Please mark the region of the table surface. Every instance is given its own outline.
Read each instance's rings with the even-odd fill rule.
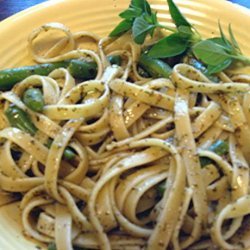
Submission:
[[[23,10],[40,3],[46,1],[44,0],[0,0],[0,21],[18,12]],[[240,4],[246,7],[250,8],[250,1],[248,0],[229,0],[232,2]],[[49,0],[52,1],[54,0]]]

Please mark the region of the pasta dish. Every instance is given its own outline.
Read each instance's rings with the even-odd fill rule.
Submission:
[[[138,16],[144,14],[155,18],[147,1],[132,1],[129,10],[121,15],[123,22],[110,36],[102,38],[95,34],[85,31],[73,32],[62,23],[48,23],[34,30],[28,38],[29,51],[37,65],[0,71],[1,104],[0,115],[0,169],[1,205],[20,200],[20,209],[24,234],[43,244],[49,249],[65,250],[80,249],[147,249],[151,250],[178,249],[248,249],[250,224],[249,164],[250,160],[250,75],[234,73],[240,51],[230,27],[230,39],[226,38],[221,28],[221,40],[202,40],[195,29],[187,23],[172,1],[167,2],[179,18],[175,23],[179,32],[167,28],[163,31],[157,23],[149,28],[131,27],[131,23],[144,26]],[[218,57],[216,66],[210,57],[205,61],[203,46],[216,46],[216,56],[223,45],[228,46],[226,52],[231,56]],[[171,38],[179,45],[166,52],[162,42],[168,43]],[[183,35],[193,37],[192,45],[183,42]],[[168,52],[172,56],[157,56]],[[245,59],[237,63],[247,63]],[[161,47],[160,53],[157,46]]]

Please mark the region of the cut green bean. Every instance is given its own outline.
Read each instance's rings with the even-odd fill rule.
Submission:
[[[52,243],[49,243],[48,248],[48,250],[57,250],[56,245],[54,242],[50,242]]]
[[[5,114],[9,122],[12,127],[15,127],[32,135],[33,135],[36,133],[37,129],[32,122],[28,114],[29,113],[27,113],[18,107],[14,105],[12,106],[10,106],[6,109]]]
[[[63,157],[67,160],[73,160],[76,156],[76,155],[73,149],[69,147],[66,147],[63,153]],[[52,141],[53,140],[49,139],[46,145],[49,149],[50,148],[52,143]]]
[[[161,197],[159,198],[163,197],[166,187],[166,182],[164,181],[160,183],[159,183],[157,187],[157,197]]]
[[[63,67],[67,67],[69,64],[69,62],[63,61],[65,62],[50,63],[37,65],[20,67],[18,68],[9,69],[1,70],[0,73],[0,90],[4,91],[5,90],[10,90],[16,83],[21,81],[27,77],[33,75],[42,75],[46,76],[47,75],[55,69],[58,68]]]
[[[31,121],[31,120],[28,114],[24,111],[16,106],[12,105],[14,106],[10,106],[6,109],[5,114],[9,122],[12,127],[15,127],[32,135],[34,135],[37,131],[37,129]],[[73,160],[76,155],[74,151],[70,147],[66,147],[65,151],[64,149],[63,157],[68,160]],[[49,149],[52,143],[52,140],[48,140],[47,146]]]
[[[228,143],[222,140],[217,140],[216,142],[212,144],[209,148],[209,150],[214,152],[219,155],[223,155],[229,152],[229,147]]]
[[[213,163],[213,162],[210,158],[204,157],[200,157],[199,160],[200,158],[200,163],[201,167],[204,167],[208,165]]]
[[[221,156],[227,154],[229,151],[229,147],[228,143],[222,140],[218,140],[212,144],[208,149],[210,151],[214,152],[219,155]],[[213,163],[214,162],[210,159],[206,157],[200,157],[200,163],[202,167],[203,167],[209,164]]]
[[[27,66],[16,68],[1,70],[0,73],[0,90],[3,91],[9,90],[17,83],[23,80],[27,77],[33,75],[39,75],[46,76],[54,70],[58,68],[68,68],[73,77],[78,78],[82,80],[88,80],[94,78],[96,75],[97,70],[97,66],[95,62],[82,59],[74,59],[70,60],[67,60],[59,62],[42,64],[35,65],[31,66]]]
[[[37,88],[30,88],[25,91],[23,95],[23,101],[27,107],[28,107],[32,110],[36,112],[41,112],[43,110],[44,106],[44,100],[43,95],[41,90]]]
[[[117,55],[111,55],[107,57],[108,61],[113,65],[114,64],[120,66],[122,61],[122,60],[121,56]]]
[[[69,147],[66,147],[63,154],[63,157],[68,160],[73,160],[74,159],[76,155],[73,150]]]
[[[91,61],[82,60],[72,59],[69,64],[68,69],[72,76],[79,79],[84,80],[94,79],[97,73],[97,65],[95,62]]]
[[[154,59],[150,57],[145,54],[143,54],[140,56],[139,63],[138,61],[139,66],[147,72],[151,77],[156,78],[162,77],[169,78],[170,74],[172,73],[172,69],[171,68],[168,64],[163,61],[159,59]]]

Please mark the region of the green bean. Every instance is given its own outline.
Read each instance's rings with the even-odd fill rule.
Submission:
[[[17,83],[21,81],[27,77],[33,75],[38,75],[47,76],[49,73],[58,68],[68,68],[73,77],[78,78],[84,80],[88,80],[93,78],[96,76],[97,68],[96,63],[92,61],[88,61],[83,59],[82,60],[78,59],[74,59],[70,60],[67,60],[59,62],[42,64],[37,65],[27,66],[16,68],[1,70],[0,73],[0,90],[3,91],[9,90]]]
[[[50,242],[52,243],[49,243],[48,248],[48,250],[57,250],[56,245],[54,242]]]
[[[76,155],[74,151],[71,147],[66,147],[63,153],[63,157],[68,160],[72,160],[74,159]],[[46,145],[49,149],[50,148],[52,143],[52,141],[53,140],[49,139]]]
[[[217,140],[216,142],[212,144],[209,148],[209,150],[214,152],[219,155],[223,155],[229,152],[229,147],[228,143],[222,140]]]
[[[147,72],[151,77],[156,78],[163,77],[168,78],[170,75],[172,71],[171,67],[166,63],[163,61],[159,59],[154,59],[150,57],[145,54],[142,54],[139,59],[139,63],[138,61],[139,66]]]
[[[214,152],[219,155],[221,156],[227,154],[229,151],[229,147],[228,143],[222,140],[218,140],[212,144],[208,149],[210,151]],[[206,157],[200,157],[200,162],[202,167],[206,166],[207,165],[212,163],[213,161],[210,159]]]
[[[32,135],[34,135],[36,133],[37,129],[31,121],[30,117],[29,117],[28,113],[27,113],[18,107],[14,105],[12,106],[10,106],[6,109],[5,114],[11,126],[14,127],[18,128],[21,130],[31,134]]]
[[[6,90],[10,90],[16,83],[21,81],[27,77],[33,75],[47,75],[52,71],[57,68],[63,67],[67,67],[69,64],[69,62],[63,61],[65,62],[50,63],[37,65],[20,67],[18,68],[9,69],[1,70],[0,73],[0,90],[4,91]]]
[[[43,110],[44,106],[44,100],[43,95],[41,90],[37,88],[30,88],[25,91],[23,95],[23,101],[27,107],[28,107],[32,110],[36,112],[41,112]]]
[[[68,69],[72,76],[76,78],[84,80],[88,80],[93,78],[96,76],[97,72],[97,66],[95,62],[91,61],[82,60],[72,59],[69,64]]]
[[[209,158],[205,157],[201,157],[199,158],[201,167],[205,167],[206,166],[213,163],[213,161]]]
[[[159,198],[163,197],[166,187],[166,184],[164,180],[163,182],[159,183],[157,187],[157,197],[161,197]]]
[[[27,113],[18,107],[13,105],[14,106],[10,106],[6,109],[5,114],[11,126],[14,127],[18,128],[23,131],[27,132],[32,135],[34,135],[37,131],[37,129],[31,121],[30,117],[29,117],[28,113]],[[63,157],[68,160],[73,160],[76,155],[73,149],[69,147],[66,147],[65,151],[64,149]],[[46,147],[47,146],[49,149],[52,143],[52,140],[48,140]]]
[[[68,160],[73,160],[74,159],[76,155],[73,150],[69,147],[66,147],[63,154],[63,157]]]
[[[189,64],[195,68],[200,71],[209,79],[214,82],[219,82],[219,78],[217,76],[213,75],[209,75],[206,67],[203,63],[192,57],[189,57],[188,60],[188,64]]]
[[[107,57],[108,60],[112,65],[115,64],[119,66],[121,65],[122,60],[121,56],[117,55],[111,55]]]

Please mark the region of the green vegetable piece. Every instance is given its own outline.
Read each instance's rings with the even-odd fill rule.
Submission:
[[[184,52],[185,52],[188,47],[188,40],[183,38],[181,34],[177,33],[174,33],[164,38],[159,41],[149,50],[148,55],[149,56],[155,58],[166,58],[171,57],[182,54]]]
[[[126,10],[120,13],[119,16],[124,19],[130,20],[139,16],[142,14],[142,9],[138,7],[134,6],[129,7],[127,10]]]
[[[155,29],[157,27],[161,26],[158,22],[156,12],[153,12],[149,3],[145,0],[132,0],[129,6],[129,8],[119,14],[120,17],[124,19],[117,25],[109,35],[111,37],[117,37],[128,31],[132,28],[132,34],[133,38],[136,43],[141,44],[143,43],[147,35],[149,34],[152,36]],[[163,28],[169,29],[169,27],[165,27]]]
[[[91,61],[76,59],[68,60],[59,62],[36,65],[20,67],[20,68],[7,69],[0,71],[0,91],[4,91],[9,90],[17,83],[21,81],[27,77],[33,75],[42,75],[46,76],[54,70],[58,68],[68,68],[73,77],[85,80],[91,79],[95,77],[97,73],[97,67],[95,62]]]
[[[199,61],[194,58],[189,58],[188,60],[188,64],[192,65],[195,68],[200,71],[205,75],[212,81],[215,82],[219,82],[219,78],[217,76],[213,75],[210,75],[214,72],[209,70],[210,68],[210,66],[208,66],[208,68],[201,62]]]
[[[97,73],[97,66],[95,62],[91,61],[89,62],[85,60],[82,60],[72,59],[69,64],[68,69],[72,76],[76,78],[81,79],[87,80],[95,78],[95,77]]]
[[[48,250],[57,250],[56,245],[54,242],[50,242],[52,243],[49,243],[48,248]]]
[[[242,54],[241,50],[237,41],[233,33],[232,29],[231,24],[229,24],[228,31],[229,31],[230,39],[231,42],[234,49],[235,49],[236,53]],[[222,30],[220,26],[219,24],[220,29]]]
[[[74,159],[76,155],[74,151],[69,147],[66,147],[63,154],[63,157],[68,160],[73,160]]]
[[[187,60],[188,64],[189,64],[198,70],[205,74],[206,74],[207,70],[206,66],[201,62],[192,57],[188,58],[188,62]]]
[[[202,168],[208,165],[213,163],[213,162],[210,158],[204,157],[200,157],[199,160],[200,160],[200,164]]]
[[[29,117],[28,113],[27,113],[18,107],[13,105],[14,106],[10,106],[6,109],[5,114],[9,122],[12,127],[15,127],[32,135],[33,135],[36,133],[37,129],[31,121],[30,117]]]
[[[184,26],[182,25],[178,27],[178,32],[180,35],[182,37],[186,39],[190,39],[194,34],[194,33],[191,27],[188,26]]]
[[[121,65],[122,61],[122,60],[121,56],[117,55],[111,55],[107,57],[108,60],[112,65],[115,64],[119,66]]]
[[[130,3],[129,9],[132,8],[135,10],[140,9],[141,11],[142,12],[138,15],[137,15],[138,17],[141,13],[145,13],[149,15],[153,14],[152,13],[151,7],[149,3],[148,4],[147,0],[131,0],[131,5]]]
[[[28,107],[32,110],[36,112],[41,112],[43,110],[44,106],[44,100],[43,95],[41,90],[37,88],[30,88],[25,91],[23,95],[23,101],[27,107]]]
[[[222,140],[217,140],[216,142],[212,144],[209,148],[209,150],[214,152],[219,155],[223,155],[229,152],[229,147],[228,143]]]
[[[38,75],[47,75],[55,69],[58,68],[63,67],[67,67],[69,64],[69,62],[65,61],[62,62],[50,63],[38,65],[20,67],[20,68],[7,69],[3,70],[0,71],[0,90],[3,91],[10,90],[16,83],[21,81],[27,77],[33,75],[37,74]]]
[[[230,42],[227,38],[223,31],[221,26],[220,23],[219,21],[218,27],[219,25],[220,37],[216,37],[209,40],[212,40],[220,45],[224,46],[224,47],[229,49],[229,51],[233,49],[233,47]]]
[[[73,160],[76,156],[75,152],[74,151],[71,147],[66,147],[63,153],[63,157],[67,160]],[[47,142],[46,146],[49,148],[51,147],[52,141],[50,138]]]
[[[145,14],[136,18],[134,21],[132,29],[132,33],[134,41],[138,44],[143,44],[144,41],[147,35],[150,34],[152,35],[156,27],[155,20],[153,15],[151,16]]]
[[[150,57],[145,54],[142,54],[140,57],[138,64],[142,68],[152,77],[157,78],[162,77],[169,78],[169,77],[172,72],[172,70],[170,66],[166,63],[161,60],[157,59],[154,59]]]
[[[131,20],[124,19],[126,20],[121,21],[113,30],[109,35],[111,37],[116,37],[120,36],[126,32],[132,27],[133,23],[133,21]]]
[[[213,40],[208,39],[197,43],[197,44],[193,46],[193,51],[195,56],[203,62],[209,65],[211,65],[215,66],[218,64],[222,63],[229,58],[230,58],[230,55],[228,55],[226,49]]]
[[[216,153],[217,154],[221,156],[227,154],[229,151],[229,147],[228,143],[222,140],[218,140],[212,144],[208,149],[209,150]],[[206,157],[200,157],[200,162],[202,167],[203,167],[209,164],[213,163],[214,162],[210,159]]]
[[[157,196],[161,198],[161,196],[162,198],[166,189],[166,184],[164,180],[163,182],[159,183],[157,187]]]
[[[228,58],[228,59],[219,64],[214,66],[210,65],[208,65],[207,70],[207,74],[210,75],[217,73],[222,71],[230,66],[233,60],[230,58]]]
[[[187,26],[191,27],[192,26],[186,19],[182,14],[177,6],[173,1],[174,0],[167,0],[169,8],[169,11],[172,18],[177,27],[182,26]]]
[[[250,64],[250,58],[243,55],[236,40],[231,27],[230,24],[228,30],[230,36],[230,40],[226,37],[219,22],[219,29],[221,37],[217,37],[201,41],[195,44],[192,48],[193,53],[197,58],[203,62],[208,65],[208,71],[210,74],[219,72],[229,67],[234,59],[244,62],[242,63]]]

